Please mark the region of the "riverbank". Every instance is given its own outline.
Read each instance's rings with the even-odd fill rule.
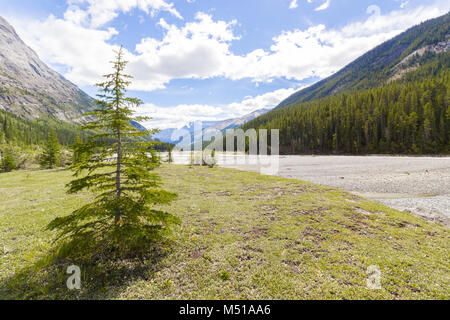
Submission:
[[[450,157],[369,156],[279,156],[279,169],[276,175],[283,177],[300,179],[323,185],[342,189],[364,197],[368,199],[378,201],[399,210],[406,211],[428,220],[441,223],[450,228]],[[259,165],[243,165],[225,164],[226,167],[249,171],[260,171]]]

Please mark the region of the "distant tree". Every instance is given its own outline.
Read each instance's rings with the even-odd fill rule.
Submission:
[[[16,169],[16,164],[15,159],[11,151],[7,150],[5,151],[4,151],[1,158],[0,169],[5,172],[9,172]]]
[[[173,163],[172,147],[173,146],[169,146],[168,149],[168,161],[169,165],[171,163]]]
[[[74,143],[72,146],[72,165],[76,165],[81,164],[83,161],[87,160],[85,159],[86,155],[82,152],[83,146],[83,142],[79,136],[77,135],[75,138]]]
[[[189,166],[192,167],[195,165],[195,161],[194,152],[192,151],[191,150],[190,155]]]
[[[53,168],[57,166],[59,162],[60,151],[60,147],[55,131],[51,130],[48,136],[48,138],[44,147],[43,153],[41,155],[40,160],[40,164],[42,168],[46,168],[49,169]]]
[[[172,229],[173,225],[179,222],[178,218],[159,209],[161,205],[168,205],[176,198],[176,194],[161,190],[161,179],[153,169],[160,165],[160,160],[152,148],[156,142],[143,142],[136,138],[147,136],[154,132],[138,131],[129,121],[144,121],[146,117],[133,117],[133,110],[142,103],[138,99],[126,97],[126,87],[130,84],[128,75],[124,74],[126,63],[123,58],[122,48],[117,53],[116,60],[112,62],[114,72],[104,76],[106,81],[97,85],[102,91],[97,102],[98,108],[90,114],[96,118],[83,127],[97,133],[87,137],[86,142],[77,146],[77,151],[87,156],[78,159],[72,167],[76,179],[68,184],[68,193],[73,194],[85,190],[91,190],[97,193],[96,200],[76,210],[68,216],[56,218],[47,226],[48,230],[58,230],[58,239],[64,241],[67,254],[75,257],[79,254],[86,256],[100,251],[113,253],[118,255],[143,253],[148,246],[159,240]]]
[[[212,168],[217,164],[217,161],[215,156],[216,152],[215,149],[212,149],[211,152],[211,162],[209,163],[209,167]]]

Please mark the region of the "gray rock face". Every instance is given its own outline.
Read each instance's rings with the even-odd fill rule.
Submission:
[[[93,109],[93,99],[86,94],[73,84],[51,69],[39,59],[36,53],[21,40],[13,28],[7,21],[0,17],[0,109],[8,111],[25,118],[30,119],[48,115],[57,119],[72,122],[84,122],[83,113]]]

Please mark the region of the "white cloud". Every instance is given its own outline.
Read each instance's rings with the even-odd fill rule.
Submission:
[[[179,78],[186,78],[204,79],[223,75],[223,70],[227,69],[227,59],[233,55],[229,49],[230,42],[239,38],[233,34],[232,27],[236,22],[213,21],[211,16],[202,13],[198,13],[194,22],[186,23],[184,27],[179,28],[174,25],[170,25],[162,18],[158,24],[166,31],[163,40],[157,40],[153,38],[145,38],[135,47],[139,55],[129,57],[130,62],[129,71],[136,77],[132,88],[140,90],[145,90],[161,88],[172,79]]]
[[[51,15],[44,22],[36,21],[24,21],[12,19],[8,19],[16,28],[22,39],[34,49],[45,62],[55,66],[65,66],[67,70],[64,74],[65,77],[79,85],[91,85],[102,79],[99,75],[107,73],[110,69],[109,61],[113,59],[114,55],[113,51],[119,47],[108,43],[111,38],[118,33],[114,28],[109,28],[105,30],[90,29],[67,20],[59,19]],[[71,19],[77,20],[76,15],[73,15]]]
[[[147,91],[163,88],[173,79],[204,79],[219,77],[235,80],[249,78],[257,83],[280,78],[300,80],[313,76],[325,78],[372,48],[420,22],[447,13],[450,8],[449,2],[441,2],[440,5],[421,6],[415,9],[404,9],[381,15],[378,7],[368,7],[369,17],[364,21],[354,22],[338,29],[331,29],[321,24],[309,28],[286,31],[275,37],[269,49],[256,49],[243,55],[233,54],[230,44],[240,39],[234,29],[238,22],[216,20],[210,15],[199,12],[194,20],[177,27],[160,18],[158,25],[163,31],[163,37],[159,39],[148,37],[141,40],[136,46],[135,53],[125,52],[130,62],[128,72],[134,76],[132,89]],[[51,15],[45,21],[36,21],[7,17],[16,28],[23,40],[33,48],[44,61],[54,66],[63,66],[65,77],[79,85],[91,85],[101,80],[101,76],[110,70],[109,61],[113,59],[114,37],[119,32],[113,28],[101,28],[93,26],[111,21],[118,12],[127,12],[134,6],[152,14],[160,10],[175,8],[163,0],[131,1],[112,1],[102,9],[95,9],[95,0],[72,0],[62,19]],[[282,89],[255,97],[247,97],[242,101],[223,106],[183,105],[166,108],[149,105],[144,105],[142,110],[158,119],[151,123],[163,128],[183,125],[188,121],[222,119],[244,115],[260,108],[273,107],[296,90]],[[93,25],[92,20],[94,16],[100,19]]]
[[[396,2],[400,2],[400,8],[402,8],[402,9],[406,7],[409,3],[409,0],[395,0]]]
[[[169,128],[180,128],[186,124],[197,120],[206,121],[215,121],[228,119],[242,116],[263,108],[273,108],[300,88],[291,88],[289,89],[281,89],[258,96],[254,97],[245,97],[242,101],[220,106],[200,105],[189,105],[183,104],[171,107],[159,107],[153,104],[144,104],[137,109],[138,114],[152,117],[153,119],[142,124],[150,128],[166,129]]]
[[[81,14],[84,15],[82,20],[76,21],[79,23],[87,23],[94,28],[99,27],[111,21],[117,17],[119,12],[127,13],[131,11],[132,9],[137,8],[153,16],[160,11],[166,11],[180,19],[183,19],[179,12],[174,7],[172,3],[168,3],[164,0],[68,0],[68,2],[72,7],[68,9],[77,16]],[[80,5],[87,5],[87,9],[83,10],[78,7]]]
[[[327,9],[330,6],[331,0],[326,0],[325,3],[324,3],[320,6],[315,9],[315,11],[319,11]]]
[[[323,25],[317,25],[304,30],[298,29],[284,32],[274,38],[272,46],[268,49],[256,49],[244,55],[235,55],[231,49],[231,43],[239,39],[234,30],[237,21],[217,21],[205,13],[198,13],[195,20],[178,27],[161,18],[158,24],[164,32],[162,39],[144,38],[136,46],[136,53],[127,52],[127,57],[130,62],[128,71],[134,76],[133,89],[147,91],[163,88],[173,79],[206,79],[216,77],[223,77],[234,80],[249,78],[256,82],[270,81],[276,78],[284,77],[288,79],[301,80],[313,76],[323,78],[338,70],[370,49],[410,27],[420,22],[446,13],[449,5],[439,7],[431,5],[418,7],[414,10],[405,9],[382,15],[373,7],[368,13],[374,13],[364,21],[351,23],[339,29],[330,29]],[[100,76],[110,69],[108,62],[112,57],[113,37],[118,32],[114,29],[100,30],[88,27],[79,22],[85,20],[85,11],[75,7],[70,7],[62,20],[51,16],[43,22],[12,21],[25,41],[32,46],[45,61],[51,64],[68,66],[68,71],[64,74],[68,79],[80,85],[92,84],[100,81]],[[154,0],[145,3],[158,3]],[[128,10],[124,6],[121,10]]]
[[[289,6],[289,9],[294,9],[298,7],[298,5],[297,0],[292,0],[292,1]]]

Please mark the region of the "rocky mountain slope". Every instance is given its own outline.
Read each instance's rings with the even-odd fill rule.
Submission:
[[[6,20],[0,17],[0,109],[10,112],[27,119],[32,119],[49,116],[56,119],[72,122],[83,122],[83,113],[93,108],[93,99],[41,61],[35,52],[22,41],[13,28]]]

